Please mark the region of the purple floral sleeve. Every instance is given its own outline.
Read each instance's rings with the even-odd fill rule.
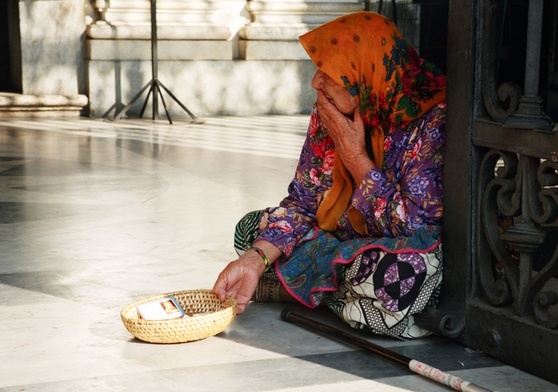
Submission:
[[[441,104],[403,130],[397,130],[386,137],[384,171],[372,169],[353,194],[352,204],[363,213],[368,224],[369,233],[375,236],[385,236],[389,237],[408,236],[420,226],[441,225],[443,193],[442,185],[444,133],[445,127],[445,105]]]
[[[314,108],[311,115],[306,139],[301,152],[294,178],[288,188],[288,196],[282,200],[278,207],[267,208],[260,224],[260,231],[258,239],[269,241],[279,248],[285,256],[289,256],[296,243],[313,228],[317,225],[315,216],[318,202],[325,189],[331,185],[331,173],[333,166],[334,153],[333,144],[328,135],[321,130],[316,109]]]

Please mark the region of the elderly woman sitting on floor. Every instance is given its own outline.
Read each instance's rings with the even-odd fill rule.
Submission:
[[[311,308],[324,304],[353,327],[403,339],[423,337],[430,333],[414,323],[413,315],[420,312],[428,305],[435,305],[442,278],[442,258],[441,241],[443,148],[445,127],[445,78],[436,66],[421,59],[389,19],[371,12],[359,12],[338,18],[300,37],[300,41],[318,70],[311,83],[317,94],[317,101],[312,111],[306,139],[294,177],[288,188],[288,194],[278,206],[248,213],[236,227],[235,244],[240,257],[227,265],[217,278],[213,291],[223,299],[228,296],[237,298],[239,314],[243,312],[249,301],[297,301]]]

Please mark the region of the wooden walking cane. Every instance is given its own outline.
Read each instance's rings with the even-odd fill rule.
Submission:
[[[289,309],[284,309],[281,314],[282,320],[291,322],[304,327],[310,331],[317,332],[337,340],[359,348],[405,367],[409,369],[413,372],[462,392],[492,392],[489,390],[442,371],[429,365],[402,355],[370,342],[347,333],[343,331],[311,319],[296,313]]]

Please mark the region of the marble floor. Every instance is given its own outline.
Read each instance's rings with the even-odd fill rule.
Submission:
[[[450,390],[390,362],[284,321],[279,316],[284,304],[253,304],[221,334],[201,341],[170,345],[147,344],[134,339],[121,323],[120,310],[140,298],[176,290],[210,288],[218,272],[235,257],[232,247],[233,224],[247,211],[276,204],[285,194],[306,129],[307,116],[271,116],[245,118],[225,117],[208,119],[201,125],[179,119],[174,122],[126,119],[115,122],[87,119],[0,119],[0,391],[332,391],[358,389],[370,391],[446,391]],[[411,358],[418,359],[493,391],[557,391],[557,386],[442,338],[433,337],[418,341],[405,342],[353,333]],[[345,327],[324,311],[309,312],[294,305],[293,309],[339,328]]]

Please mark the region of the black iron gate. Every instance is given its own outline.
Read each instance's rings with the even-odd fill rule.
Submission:
[[[448,35],[448,129],[446,159],[444,234],[445,258],[445,283],[441,307],[425,316],[424,322],[433,323],[442,334],[455,338],[472,348],[479,349],[500,360],[558,384],[558,130],[555,125],[558,109],[558,70],[558,6],[554,0],[456,0],[449,2]]]

